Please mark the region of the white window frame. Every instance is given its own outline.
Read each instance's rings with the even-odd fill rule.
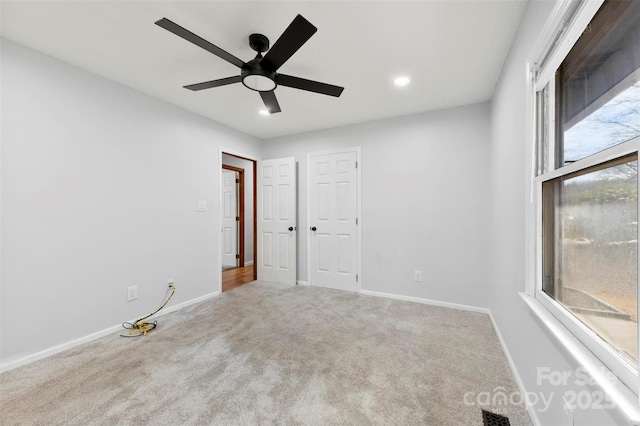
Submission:
[[[550,94],[554,94],[554,80],[555,72],[605,0],[558,0],[527,62],[527,141],[530,147],[527,171],[532,183],[527,215],[527,271],[526,294],[520,294],[531,309],[575,358],[581,364],[585,367],[634,424],[640,424],[640,413],[638,408],[640,383],[637,366],[632,366],[589,328],[555,300],[542,291],[542,183],[581,170],[630,154],[638,153],[640,146],[640,137],[612,147],[575,162],[556,169],[554,155],[554,137],[555,119],[554,102],[549,102],[547,111],[549,122],[547,126],[548,152],[543,173],[538,171],[536,136],[538,123],[537,108],[538,93],[548,86]],[[601,370],[602,365],[621,380],[612,383]],[[567,332],[578,339],[569,338]]]

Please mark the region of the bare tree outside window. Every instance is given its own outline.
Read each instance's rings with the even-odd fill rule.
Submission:
[[[569,129],[564,131],[564,156],[565,162],[573,162],[597,152],[640,136],[640,81],[636,83]]]

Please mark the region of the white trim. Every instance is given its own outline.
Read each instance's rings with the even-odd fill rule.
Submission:
[[[534,70],[531,63],[526,63],[527,88],[526,95],[526,103],[525,142],[532,148],[529,150],[525,150],[525,157],[530,156],[532,158],[525,158],[525,165],[524,169],[525,179],[531,179],[531,184],[529,188],[530,193],[525,208],[525,269],[525,291],[533,293],[535,289],[535,279],[536,275],[535,260],[531,251],[535,252],[535,235],[536,229],[531,225],[535,225],[535,221],[532,221],[536,214],[534,194],[535,192],[536,159],[536,131],[537,127],[536,118],[536,114],[537,110],[535,102],[537,97],[534,88]]]
[[[531,206],[535,213],[535,228],[532,232],[534,237],[533,243],[528,250],[533,250],[532,255],[530,252],[529,256],[535,256],[535,270],[533,273],[534,281],[527,288],[527,294],[532,297],[535,297],[536,289],[542,288],[543,264],[542,242],[543,238],[542,201],[543,203],[542,190],[542,182],[539,182],[534,179],[535,185],[535,204]]]
[[[535,170],[530,174],[532,182],[531,188],[532,192],[531,196],[532,202],[526,206],[527,234],[526,259],[527,265],[527,278],[525,286],[525,291],[529,296],[536,297],[536,289],[542,289],[542,267],[543,263],[542,246],[543,235],[542,228],[542,183],[550,180],[576,172],[632,154],[637,153],[640,146],[640,136],[633,139],[606,149],[558,169],[550,171],[539,176],[535,176]]]
[[[499,328],[490,310],[489,312],[489,316],[501,346],[519,390],[521,395],[527,395],[527,391],[523,381],[518,371],[514,361],[503,338]],[[535,426],[540,426],[541,422],[538,418],[537,413],[534,409],[528,402],[528,398],[522,398],[532,421]]]
[[[537,232],[535,242],[536,279],[534,291],[530,293],[527,287],[527,294],[538,301],[540,307],[546,309],[551,316],[555,317],[558,323],[564,325],[567,331],[581,341],[584,348],[592,353],[606,364],[608,369],[614,374],[633,392],[637,394],[640,390],[640,386],[637,367],[630,365],[628,361],[624,359],[606,342],[592,330],[566,309],[542,291],[542,242],[543,238],[542,223],[542,183],[554,179],[574,173],[631,154],[637,153],[640,145],[640,136],[631,140],[609,148],[556,170],[551,171],[535,178],[536,186],[536,220]]]
[[[250,266],[254,264],[254,261],[252,260],[248,261],[245,261],[244,265],[246,266],[244,267],[249,266]]]
[[[310,284],[306,281],[296,281],[297,285],[306,286],[310,286]]]
[[[485,314],[489,316],[492,326],[495,331],[504,354],[508,362],[512,374],[515,380],[521,395],[527,395],[527,390],[510,353],[492,313],[489,309],[467,305],[453,303],[400,295],[362,290],[360,294],[372,296],[412,302],[430,305],[477,313]],[[523,400],[530,417],[535,426],[541,425],[536,412],[531,405],[527,403],[527,398],[524,398]]]
[[[541,290],[537,290],[534,298],[540,307],[545,309],[549,315],[556,319],[557,324],[564,326],[567,332],[571,334],[580,341],[583,347],[599,359],[607,364],[607,368],[621,380],[631,391],[638,392],[638,376],[637,369],[630,365],[628,361],[624,359],[608,344],[590,328],[583,324],[579,319],[569,312],[561,305],[546,294]]]
[[[547,64],[543,64],[544,59],[553,54],[554,44],[559,40],[563,27],[565,27],[565,20],[576,3],[571,0],[557,0],[556,3],[540,33],[538,38],[529,56],[528,62],[532,64],[532,69],[535,75],[537,71],[539,77],[545,69],[549,68]],[[544,84],[536,90],[541,90]]]
[[[544,322],[556,337],[568,335],[577,343],[566,345],[572,353],[576,346],[580,348],[576,357],[576,361],[588,363],[590,358],[606,363],[607,371],[612,372],[620,379],[620,385],[633,394],[636,408],[638,403],[638,367],[632,367],[588,327],[583,324],[569,312],[542,291],[542,183],[550,180],[593,167],[638,151],[639,138],[619,144],[562,167],[556,167],[553,157],[555,150],[555,138],[550,134],[548,148],[549,154],[545,172],[538,177],[534,167],[528,174],[527,178],[532,180],[526,210],[526,294],[520,294],[539,318],[544,313]],[[535,81],[528,80],[527,93],[527,119],[525,139],[532,148],[527,150],[526,164],[535,164],[535,158],[527,157],[535,152],[536,142],[536,93],[549,84],[550,96],[554,97],[554,74],[605,0],[557,0],[553,10],[527,60],[527,70],[531,72]],[[603,385],[603,389],[615,400],[615,392],[609,393],[609,387]],[[548,119],[555,120],[555,113],[550,109]],[[548,126],[550,132],[554,131],[555,125],[551,120]],[[548,104],[553,109],[555,101]]]
[[[564,166],[548,172],[534,179],[543,182],[574,173],[598,165],[638,152],[640,145],[640,135],[636,138],[620,143]]]
[[[217,291],[209,293],[202,296],[171,306],[170,306],[156,314],[155,315],[156,317],[160,317],[179,310],[184,308],[207,300],[221,295],[221,291]]]
[[[537,91],[541,90],[552,77],[559,66],[580,37],[583,31],[601,6],[604,0],[558,0],[536,43],[534,48],[529,56],[529,62],[536,65],[536,81],[535,86]]]
[[[358,278],[356,292],[362,292],[362,202],[362,172],[361,147],[350,148],[322,151],[307,153],[306,161],[307,175],[306,183],[307,209],[307,228],[309,228],[311,220],[310,203],[311,177],[310,162],[311,156],[338,154],[352,152],[356,152],[356,167],[357,215],[358,222],[356,226],[357,228],[357,274]],[[307,229],[307,283],[312,286],[311,277],[311,245],[310,230]]]
[[[545,165],[545,172],[555,169],[556,161],[556,155],[557,153],[555,148],[556,140],[556,104],[555,99],[556,87],[556,83],[555,79],[551,79],[547,85],[547,117],[548,121],[547,126],[548,133],[547,138],[547,150],[548,148],[547,162]]]
[[[22,356],[0,364],[0,373],[8,371],[22,366],[54,355],[67,350],[109,335],[122,329],[122,325],[120,324],[90,334],[49,348],[35,353]],[[219,290],[175,305],[170,306],[154,315],[154,317],[160,317],[194,304],[199,303],[222,294]],[[138,318],[134,318],[129,321],[134,321]]]
[[[532,312],[566,350],[567,354],[572,355],[579,365],[585,368],[590,375],[612,400],[616,403],[617,409],[625,415],[632,424],[640,425],[640,408],[638,404],[638,397],[626,386],[620,381],[613,381],[605,374],[611,370],[604,364],[575,336],[555,317],[541,304],[539,300],[523,293],[519,293]]]
[[[0,372],[5,372],[22,366],[48,357],[67,350],[106,336],[116,332],[120,329],[122,329],[122,325],[116,325],[106,329],[69,341],[35,353],[18,357],[19,358],[13,357],[7,362],[3,362],[0,366]]]
[[[473,306],[435,300],[401,295],[388,293],[378,292],[366,290],[361,290],[359,294],[405,301],[413,302],[430,305],[460,310],[485,314],[490,315],[490,309],[478,307]]]

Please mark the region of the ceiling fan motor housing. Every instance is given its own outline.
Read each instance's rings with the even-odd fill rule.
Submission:
[[[269,40],[265,35],[261,34],[254,33],[249,36],[249,44],[252,49],[257,52],[260,53],[266,52],[269,48]]]
[[[248,88],[252,90],[261,92],[274,90],[277,86],[276,77],[276,73],[263,69],[260,63],[261,58],[256,58],[246,63],[241,69],[242,83]]]
[[[240,75],[236,75],[184,86],[185,89],[196,91],[242,82],[244,86],[259,93],[269,114],[281,112],[279,104],[274,91],[279,85],[336,97],[340,96],[344,88],[337,86],[284,74],[278,74],[278,70],[318,29],[301,15],[297,15],[291,23],[277,40],[271,48],[268,37],[255,33],[249,36],[250,47],[258,53],[253,60],[246,62],[191,32],[185,28],[166,18],[159,19],[155,24],[201,48],[206,50],[240,69]],[[263,58],[262,52],[267,52]]]

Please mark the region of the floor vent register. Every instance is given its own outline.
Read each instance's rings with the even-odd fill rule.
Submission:
[[[490,412],[482,410],[482,415],[484,423],[484,426],[511,426],[508,417],[507,417]]]

